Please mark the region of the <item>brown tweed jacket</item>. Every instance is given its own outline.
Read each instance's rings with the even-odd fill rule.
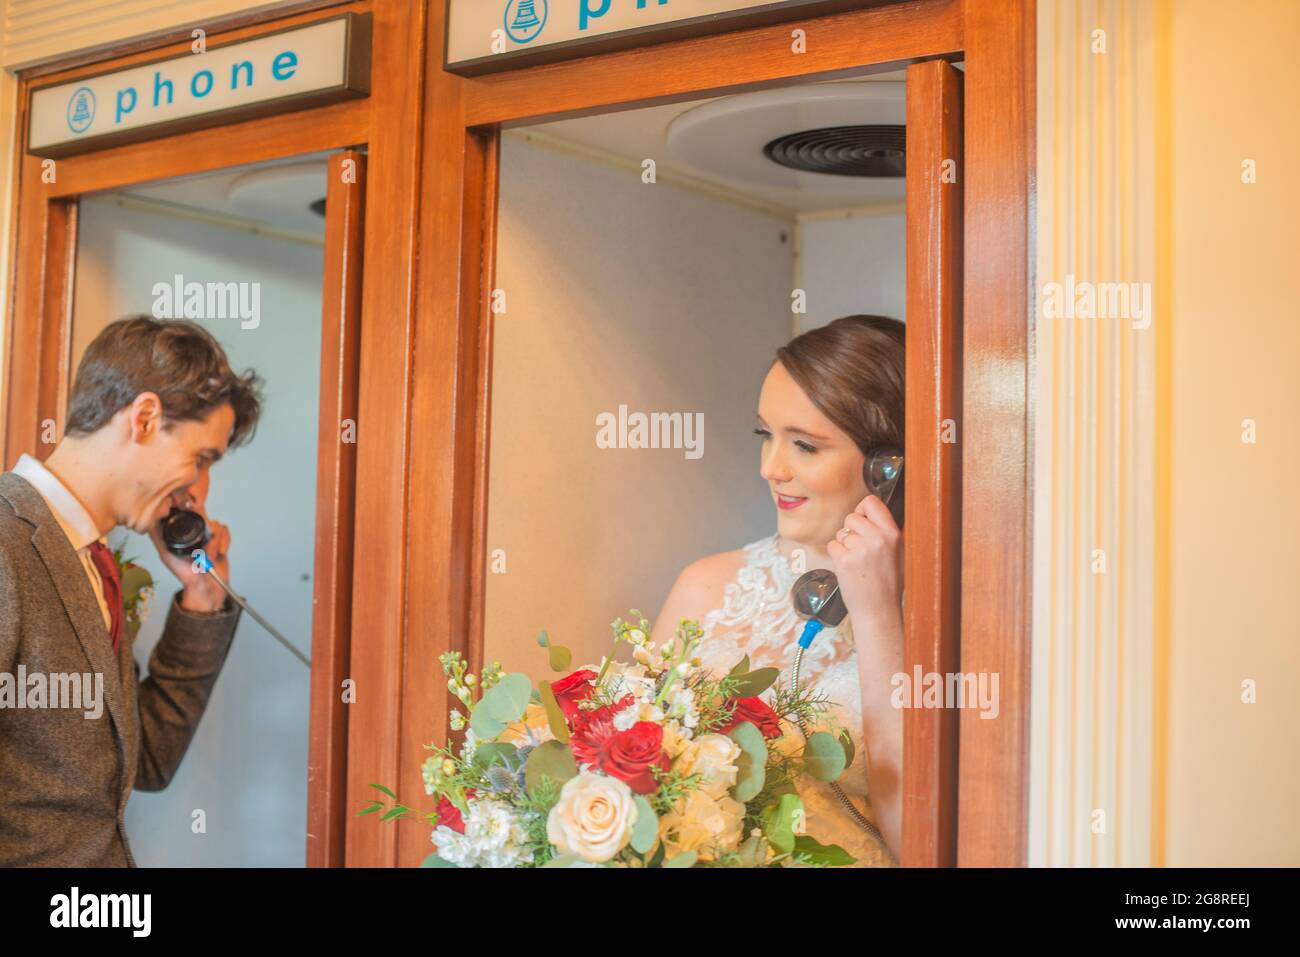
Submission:
[[[132,788],[155,792],[167,787],[189,746],[230,647],[240,612],[229,599],[223,612],[200,616],[181,609],[178,590],[170,603],[164,631],[149,660],[148,676],[141,681],[131,642],[125,634],[115,657],[93,590],[74,550],[39,493],[17,474],[0,473],[0,675],[11,674],[10,689],[15,687],[22,667],[29,683],[32,675],[103,675],[99,717],[94,718],[82,707],[17,707],[0,696],[0,866],[136,866],[126,835],[124,813]]]

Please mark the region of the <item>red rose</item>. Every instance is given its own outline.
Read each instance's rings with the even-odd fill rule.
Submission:
[[[651,769],[656,766],[667,772],[671,766],[671,760],[662,748],[663,729],[660,725],[646,721],[638,721],[631,728],[621,731],[615,729],[610,719],[603,718],[585,725],[581,734],[571,740],[571,749],[577,762],[592,764],[608,775],[624,780],[636,794],[651,794],[659,787]]]
[[[764,738],[778,738],[783,734],[778,715],[758,696],[728,700],[735,708],[733,715],[729,722],[715,732],[725,735],[738,724],[747,721],[753,723],[760,731]]]
[[[586,668],[572,673],[550,684],[562,712],[571,723],[578,714],[578,703],[590,696],[594,689],[590,682],[597,677],[597,673]]]
[[[464,822],[459,808],[445,795],[441,795],[435,810],[438,816],[435,826],[445,826],[458,833],[464,834]],[[472,798],[475,792],[474,788],[470,788],[466,790],[466,798]]]
[[[610,721],[617,714],[635,703],[635,696],[629,692],[612,704],[606,705],[590,710],[578,710],[569,724],[576,735],[582,733],[583,729],[595,722]]]

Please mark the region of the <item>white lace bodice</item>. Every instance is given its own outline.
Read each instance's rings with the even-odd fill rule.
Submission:
[[[798,577],[778,548],[776,534],[744,546],[745,559],[734,580],[725,586],[722,607],[707,611],[700,623],[704,633],[697,652],[704,668],[718,676],[730,670],[747,654],[752,668],[775,667],[780,671],[779,686],[788,689],[803,622],[794,611],[789,590]],[[848,731],[854,744],[855,760],[837,783],[869,819],[876,820],[869,796],[857,656],[848,617],[838,627],[823,629],[804,654],[800,670],[800,686],[813,689],[832,704],[815,730]],[[856,823],[826,783],[802,775],[796,783],[806,810],[807,833],[824,844],[838,844],[857,859],[855,866],[891,866],[885,847]],[[769,688],[762,696],[771,704],[774,688]]]

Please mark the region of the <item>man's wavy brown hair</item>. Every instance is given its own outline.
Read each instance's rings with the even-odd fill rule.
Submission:
[[[66,435],[90,435],[105,426],[119,410],[130,405],[140,393],[155,392],[161,400],[164,430],[181,421],[203,420],[218,407],[230,403],[236,417],[228,445],[233,448],[252,439],[261,410],[261,379],[251,370],[236,375],[218,341],[200,325],[184,320],[159,320],[147,315],[135,315],[110,323],[90,343],[78,366],[68,412]]]

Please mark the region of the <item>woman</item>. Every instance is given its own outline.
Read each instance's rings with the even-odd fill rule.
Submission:
[[[823,715],[823,727],[848,729],[856,755],[839,784],[862,813],[877,826],[887,847],[855,821],[827,784],[803,776],[797,783],[806,811],[807,833],[824,844],[838,844],[857,859],[855,866],[889,866],[897,860],[901,830],[902,715],[890,702],[892,676],[902,671],[902,538],[885,503],[868,493],[863,472],[868,450],[880,445],[904,447],[904,326],[896,320],[874,316],[849,316],[800,335],[779,350],[760,391],[757,434],[761,439],[760,474],[768,484],[777,512],[777,532],[739,549],[699,559],[681,572],[657,618],[653,640],[662,646],[681,618],[697,619],[705,632],[697,652],[704,669],[723,675],[748,654],[752,668],[777,667],[786,688],[803,623],[793,612],[789,588],[802,572],[816,568],[834,569],[849,616],[836,628],[825,628],[804,654],[800,683],[835,706]]]

